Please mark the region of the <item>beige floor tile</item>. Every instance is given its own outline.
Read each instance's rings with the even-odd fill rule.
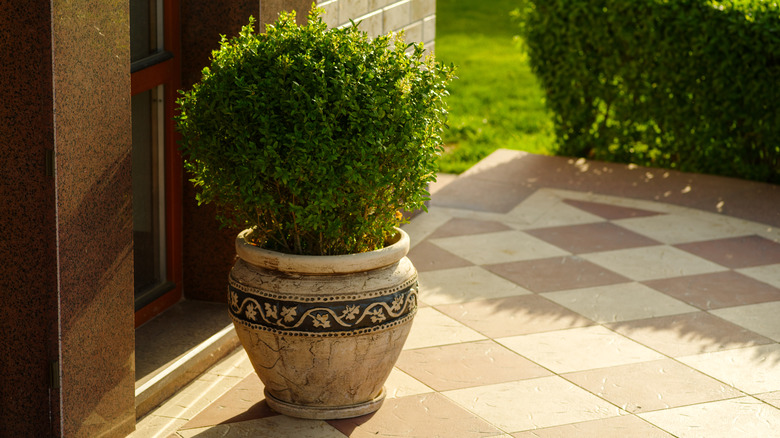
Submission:
[[[419,308],[415,317],[410,334],[404,346],[404,349],[412,349],[480,340],[486,337],[469,328],[455,320],[441,313],[433,308]]]
[[[254,370],[246,352],[243,347],[239,347],[219,363],[207,371],[207,374],[210,374],[218,376],[225,376],[241,378],[242,379],[254,372]]]
[[[528,153],[521,151],[505,149],[498,149],[461,174],[463,176],[492,175],[502,167],[515,161],[516,159],[528,156]],[[390,3],[390,1],[385,1],[385,3]]]
[[[546,213],[562,202],[561,197],[547,189],[539,189],[509,212],[506,216],[512,218],[513,222],[520,224],[530,225],[546,215]]]
[[[207,375],[205,379],[199,379],[194,381],[173,396],[153,411],[154,415],[188,420],[192,418],[215,401],[243,379],[238,377],[224,376],[220,379],[212,380]]]
[[[691,313],[608,324],[609,328],[629,338],[671,357],[688,356],[708,352],[739,348],[772,343],[772,340],[705,312],[695,312]]]
[[[593,325],[593,322],[576,313],[535,294],[529,294],[512,297],[448,305],[437,306],[437,309],[490,338],[505,337]]]
[[[396,398],[433,392],[431,388],[397,368],[395,368],[391,371],[390,375],[385,383],[385,387],[387,398]]]
[[[468,235],[480,234],[507,231],[512,228],[498,221],[490,221],[461,218],[454,218],[449,221],[437,229],[434,233],[429,236],[430,239],[453,237]]]
[[[624,283],[620,284],[555,292],[542,294],[543,296],[596,322],[614,322],[693,312],[698,309],[638,283]]]
[[[285,437],[308,438],[345,438],[345,435],[324,421],[318,420],[305,420],[280,415],[276,416],[247,421],[219,425],[208,427],[182,430],[177,433],[183,438],[227,438],[260,437]]]
[[[751,230],[746,230],[737,223],[718,221],[711,221],[700,215],[688,215],[673,214],[618,220],[614,222],[630,230],[667,244],[674,244],[731,237],[751,234]]]
[[[449,221],[451,217],[447,212],[435,207],[430,207],[428,212],[417,216],[409,223],[402,225],[402,229],[410,236],[410,244],[412,248],[423,241],[438,228]]]
[[[278,415],[276,412],[272,411],[265,400],[264,391],[264,386],[257,375],[253,374],[247,377],[233,387],[218,399],[200,412],[179,429],[188,429],[201,428],[231,422],[240,422],[258,419]]]
[[[562,198],[552,191],[547,189],[540,189],[530,196],[507,214],[507,218],[513,221],[515,226],[520,229],[573,225],[603,221],[605,219],[564,203]]]
[[[772,392],[755,395],[759,399],[776,407],[780,409],[780,391],[774,391]]]
[[[437,176],[436,181],[430,184],[429,188],[429,192],[432,196],[434,194],[451,182],[455,180],[458,176],[457,174],[443,173],[438,173]]]
[[[661,278],[676,277],[722,271],[726,270],[726,268],[683,251],[669,246],[655,246],[639,248],[586,254],[580,256],[585,259],[620,274],[637,281],[651,280]]]
[[[550,244],[519,231],[506,231],[502,232],[438,239],[434,239],[430,241],[442,248],[476,264],[490,264],[567,255],[568,253]]]
[[[622,414],[618,408],[557,376],[550,376],[541,378],[483,386],[444,392],[444,395],[505,431],[514,432],[616,416]]]
[[[637,413],[743,396],[744,394],[728,386],[671,359],[660,360],[567,374],[561,376],[568,380],[629,412]]]
[[[443,189],[431,201],[431,205],[438,207],[453,207],[475,211],[505,214],[511,210],[536,190],[522,185],[500,181],[478,178],[471,178],[467,180],[458,178]]]
[[[780,390],[780,344],[771,344],[702,354],[678,358],[679,361],[742,391],[749,394],[756,394]]]
[[[780,437],[780,410],[749,397],[744,397],[735,399],[725,400],[640,414],[640,417],[661,428],[681,438],[697,437],[716,438],[775,438]]]
[[[660,359],[662,355],[629,339],[600,326],[587,327],[496,339],[498,342],[529,359],[557,373],[562,373],[614,366]]]
[[[632,415],[623,415],[621,416],[564,425],[513,434],[513,438],[673,438],[673,436],[637,417]]]
[[[562,203],[562,198],[554,193],[546,189],[539,189],[519,204],[507,214],[507,218],[510,218],[514,227],[521,228],[531,228],[532,224],[541,220],[546,217],[548,212],[555,208]],[[584,219],[593,222],[602,220],[602,219],[584,212]],[[573,216],[578,213],[570,209],[568,216]]]
[[[723,214],[704,211],[696,208],[674,207],[676,213],[696,218],[701,218],[708,223],[723,224],[724,226],[742,230],[744,234],[765,234],[769,238],[776,238],[780,236],[777,229],[764,223],[756,222],[738,218],[734,216]]]
[[[189,420],[165,417],[149,414],[144,417],[137,422],[135,431],[126,437],[128,438],[167,438]]]
[[[443,391],[539,377],[551,375],[549,371],[490,340],[403,351],[395,366],[437,391]]]
[[[469,209],[463,206],[459,207],[455,207],[433,206],[429,211],[434,208],[437,212],[448,215],[451,218],[480,221],[490,221],[504,223],[508,220],[508,216],[504,213],[491,212]],[[512,229],[516,228],[508,223],[505,224]],[[432,233],[429,237],[433,235]]]
[[[778,288],[780,288],[780,264],[775,264],[773,265],[769,265],[750,268],[738,269],[737,272],[738,272]]]
[[[770,302],[713,310],[710,313],[764,336],[780,343],[780,301]]]
[[[429,393],[386,400],[380,409],[374,414],[348,419],[327,421],[334,427],[351,438],[399,437],[408,438],[450,437],[467,438],[484,438],[500,436],[502,431],[438,393]]]
[[[526,228],[537,228],[576,225],[599,222],[605,219],[589,213],[580,209],[564,203],[561,200],[542,213],[538,210],[534,212],[530,210],[534,207],[533,206],[521,204],[521,209],[518,211],[509,212],[508,217],[519,217],[525,220],[529,220],[529,226]]]
[[[459,303],[478,300],[529,294],[531,292],[478,266],[423,272],[419,272],[419,297],[421,301],[433,306],[443,304]]]

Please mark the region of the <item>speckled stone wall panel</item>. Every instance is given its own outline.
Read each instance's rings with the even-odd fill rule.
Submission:
[[[56,268],[54,178],[45,173],[45,152],[53,148],[50,7],[48,2],[32,2],[25,0],[5,1],[0,11],[0,47],[3,53],[0,65],[0,166],[0,294],[2,300],[0,307],[0,435],[11,437],[54,435],[53,424],[58,424],[57,416],[50,417],[51,408],[59,407],[58,391],[49,388],[48,362],[57,359],[56,328]]]
[[[233,36],[237,34],[243,25],[247,24],[250,15],[256,18],[260,17],[260,0],[232,0],[215,2],[207,0],[183,0],[181,4],[181,30],[182,86],[188,88],[200,79],[202,69],[208,64],[211,52],[219,47],[220,35]]]
[[[227,292],[227,276],[235,256],[234,240],[238,230],[221,230],[218,223],[214,217],[215,211],[211,205],[199,206],[195,200],[195,190],[189,182],[189,176],[185,175],[183,194],[183,292],[186,298],[209,301],[226,302]],[[200,79],[201,71],[209,62],[211,51],[219,47],[220,35],[233,36],[247,23],[250,15],[256,18],[260,16],[260,2],[256,0],[233,0],[222,2],[214,2],[210,0],[188,0],[181,3],[182,46],[182,86],[188,88]]]
[[[195,190],[191,183],[186,182],[183,192],[183,219],[184,223],[183,232],[183,295],[188,299],[227,303],[227,293],[228,275],[235,259],[235,238],[239,230],[227,229],[220,229],[219,225],[214,216],[216,211],[211,205],[198,206],[195,200]]]
[[[296,22],[299,24],[304,24],[309,11],[313,3],[312,1],[308,0],[261,0],[261,19],[264,24],[275,22],[280,12],[285,11],[296,11]]]
[[[298,10],[298,21],[303,23],[312,3],[310,0],[263,0],[259,2],[242,0],[216,3],[206,0],[182,2],[182,84],[187,89],[200,79],[201,70],[208,64],[211,51],[218,48],[219,34],[234,36],[247,21],[250,15],[261,18],[261,24],[275,19],[281,10]],[[189,299],[223,302],[227,300],[227,278],[235,258],[234,238],[239,230],[220,229],[214,217],[215,211],[210,205],[198,206],[195,200],[195,190],[189,182],[184,182],[183,231],[184,296]]]
[[[129,3],[124,0],[73,0],[66,2],[52,1],[53,79],[57,209],[58,225],[62,411],[62,436],[124,436],[133,430],[135,421],[134,388],[134,345],[131,150],[129,34]]]
[[[229,37],[237,34],[241,27],[247,23],[250,15],[261,18],[261,24],[275,20],[281,10],[298,10],[298,22],[303,23],[312,3],[310,0],[269,0],[255,1],[237,0],[216,3],[204,0],[182,2],[182,84],[187,89],[200,79],[201,71],[208,63],[211,51],[218,48],[219,35],[223,34]],[[220,229],[214,217],[215,210],[211,205],[199,206],[195,200],[195,190],[189,182],[185,182],[183,192],[183,248],[184,280],[183,291],[186,298],[210,301],[226,302],[227,292],[227,278],[235,258],[234,239],[239,230]]]

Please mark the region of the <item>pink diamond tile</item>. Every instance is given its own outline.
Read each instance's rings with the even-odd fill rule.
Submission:
[[[772,340],[705,312],[696,312],[686,314],[667,316],[609,324],[606,326],[629,338],[669,356],[678,357],[772,343]]]
[[[429,242],[425,241],[410,249],[408,256],[418,271],[423,272],[438,270],[472,266],[474,264]]]
[[[774,301],[780,300],[780,289],[733,271],[727,271],[714,273],[647,281],[643,282],[647,286],[704,310],[715,309]]]
[[[609,220],[614,220],[641,217],[654,216],[662,213],[655,212],[647,210],[618,206],[607,204],[577,200],[567,199],[563,201],[572,206]]]
[[[527,230],[527,233],[570,252],[576,254],[615,250],[656,245],[661,243],[608,222]]]
[[[493,338],[520,335],[593,325],[592,321],[576,313],[537,295],[533,294],[464,303],[437,306],[438,310],[465,325],[489,337]]]
[[[443,437],[491,437],[501,435],[501,431],[438,393],[423,394],[385,400],[382,407],[373,414],[350,419],[327,421],[330,425],[351,438],[396,437],[414,438]]]
[[[460,218],[452,218],[447,222],[431,234],[428,238],[432,239],[437,238],[443,238],[460,236],[474,234],[481,234],[512,230],[507,225],[494,221],[489,221]]]
[[[603,268],[576,256],[559,257],[521,261],[484,266],[490,271],[511,281],[531,291],[539,293],[580,288],[590,287],[629,282],[630,280],[618,274]]]
[[[674,245],[678,248],[719,264],[733,269],[774,264],[780,263],[780,244],[759,236],[747,236],[682,244]]]
[[[443,391],[552,375],[549,371],[490,340],[404,351],[396,364],[398,368],[437,391]]]

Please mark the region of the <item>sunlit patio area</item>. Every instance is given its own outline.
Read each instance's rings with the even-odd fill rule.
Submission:
[[[357,418],[328,421],[295,419],[276,414],[265,404],[262,385],[240,347],[138,421],[134,437],[268,437],[279,438],[408,437],[644,437],[780,437],[780,187],[734,179],[499,150],[459,177],[442,176],[433,190],[429,211],[404,226],[413,243],[409,256],[419,271],[419,308],[411,334],[386,385],[387,399],[377,413]]]

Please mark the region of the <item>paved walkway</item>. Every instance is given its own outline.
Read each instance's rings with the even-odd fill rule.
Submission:
[[[420,308],[407,344],[386,386],[390,397],[376,414],[340,421],[297,420],[274,414],[263,401],[262,386],[240,349],[139,422],[135,436],[218,437],[519,437],[780,437],[780,191],[780,187],[714,177],[530,155],[500,150],[435,193],[430,211],[405,226],[413,241],[410,257],[420,272]]]

